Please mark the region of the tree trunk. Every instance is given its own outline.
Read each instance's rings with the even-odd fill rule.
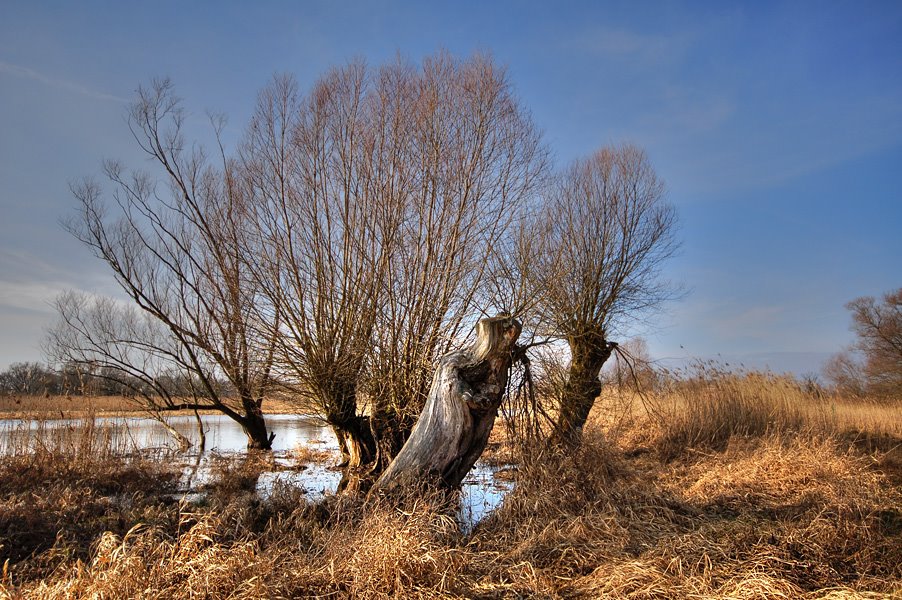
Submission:
[[[196,422],[198,433],[199,438],[198,443],[198,449],[200,453],[204,452],[206,448],[206,431],[203,424],[203,421],[197,409],[194,409],[195,422]]]
[[[376,442],[376,458],[370,469],[374,480],[385,471],[404,446],[415,424],[415,420],[409,418],[404,419],[393,410],[377,409],[371,419],[371,426]]]
[[[251,398],[242,398],[242,404],[245,410],[245,414],[241,419],[240,423],[248,439],[247,449],[252,450],[270,450],[272,446],[272,442],[275,437],[275,433],[268,433],[263,413],[258,403]]]
[[[376,454],[376,444],[370,429],[370,419],[364,416],[355,415],[338,423],[330,419],[329,421],[336,436],[342,456],[342,465],[347,469],[357,469],[374,461]]]
[[[599,340],[583,337],[570,339],[571,360],[568,377],[561,394],[560,409],[553,441],[559,444],[573,446],[579,444],[582,438],[582,431],[590,411],[601,391],[600,371],[617,344],[606,342],[603,338]]]
[[[373,492],[387,493],[404,486],[434,485],[447,489],[456,489],[482,453],[488,440],[505,389],[514,346],[521,330],[519,322],[508,317],[501,316],[480,320],[477,329],[477,341],[471,349],[448,354],[439,359],[426,404],[406,443],[373,487]]]
[[[183,453],[192,447],[192,442],[184,435],[171,426],[161,415],[157,417],[155,417],[158,421],[176,441],[179,446],[179,451]]]

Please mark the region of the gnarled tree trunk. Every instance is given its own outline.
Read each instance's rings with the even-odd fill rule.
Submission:
[[[354,415],[340,420],[328,419],[336,436],[342,457],[342,466],[348,470],[357,469],[374,462],[376,454],[376,444],[370,428],[370,420],[367,416]]]
[[[561,395],[560,407],[553,441],[562,445],[574,446],[580,443],[583,429],[590,411],[601,391],[600,370],[618,344],[599,338],[581,337],[570,340],[571,360],[567,380],[564,385]]]
[[[449,489],[457,489],[485,448],[505,389],[515,343],[521,331],[520,322],[505,316],[481,319],[477,327],[477,340],[471,349],[451,353],[439,359],[426,404],[406,443],[373,487],[373,492],[389,492],[399,487],[429,484]]]
[[[261,407],[261,403],[249,397],[242,397],[242,404],[246,415],[241,416],[239,422],[248,439],[247,450],[271,450],[275,433],[268,432],[264,416]]]

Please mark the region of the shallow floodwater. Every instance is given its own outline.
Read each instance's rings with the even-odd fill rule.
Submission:
[[[220,457],[238,458],[245,453],[247,439],[239,424],[223,415],[201,415],[206,438],[206,448],[202,454],[196,449],[200,438],[195,416],[175,416],[167,418],[167,423],[188,438],[196,446],[184,453],[178,452],[178,444],[160,423],[152,419],[139,417],[97,417],[92,426],[110,439],[112,447],[123,453],[152,450],[164,451],[170,458],[184,464],[179,495],[189,501],[203,501],[203,488],[211,479],[214,460]],[[267,427],[276,434],[273,443],[274,470],[261,473],[255,490],[261,498],[267,498],[278,484],[301,488],[306,498],[313,503],[335,492],[341,478],[341,471],[334,467],[339,455],[337,441],[332,430],[317,418],[303,415],[266,415]],[[478,463],[462,484],[459,518],[462,528],[467,531],[498,506],[513,486],[511,482],[494,478],[498,468]],[[76,419],[42,420],[0,419],[0,454],[7,454],[21,447],[21,438],[30,438],[40,431],[41,439],[77,440],[87,421]],[[335,458],[320,462],[296,462],[291,455],[291,451],[303,447],[333,454]]]
[[[160,423],[153,419],[141,417],[98,417],[93,420],[95,428],[111,434],[113,447],[124,451],[133,450],[162,449],[177,450],[178,444]],[[330,429],[314,417],[302,415],[266,415],[267,427],[276,434],[273,443],[273,452],[280,453],[311,443],[317,443],[337,449],[337,443]],[[206,438],[206,450],[221,453],[245,452],[247,439],[240,425],[224,415],[201,415]],[[12,435],[41,429],[45,431],[70,430],[74,433],[86,423],[80,419],[27,420],[19,419],[0,420],[0,437],[8,438]],[[166,419],[167,423],[185,436],[195,445],[199,443],[200,437],[195,416],[174,416]],[[0,439],[0,453],[6,453],[9,445],[6,439]]]

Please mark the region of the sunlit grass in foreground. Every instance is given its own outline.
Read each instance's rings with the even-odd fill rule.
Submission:
[[[97,429],[71,433],[72,439],[20,447],[0,462],[0,560],[9,559],[0,587],[0,595],[29,598],[132,597],[489,597],[682,598],[880,598],[902,593],[902,411],[892,405],[830,397],[788,379],[764,375],[719,373],[666,386],[651,394],[606,392],[589,422],[583,447],[570,457],[541,447],[505,450],[520,460],[516,486],[499,510],[464,535],[453,518],[453,502],[439,496],[418,495],[397,503],[331,497],[316,506],[287,486],[263,502],[240,483],[253,461],[220,468],[208,501],[197,507],[165,499],[176,475],[165,461],[122,456]]]

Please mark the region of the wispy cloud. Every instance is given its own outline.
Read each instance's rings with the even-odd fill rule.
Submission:
[[[111,101],[119,103],[127,103],[127,99],[95,90],[81,84],[67,80],[48,76],[41,73],[30,68],[1,61],[0,62],[0,72],[17,77],[37,81],[46,85],[89,97],[97,99]]]
[[[726,348],[737,349],[747,352],[763,350],[773,347],[785,347],[786,336],[792,334],[786,321],[788,307],[779,305],[749,305],[749,301],[734,297],[696,298],[675,308],[674,318],[680,325],[679,329],[687,333],[677,333],[693,339],[702,340],[707,352],[713,349]]]
[[[724,337],[732,337],[741,336],[753,339],[765,339],[770,336],[774,327],[778,325],[780,317],[786,310],[780,306],[755,306],[736,311],[734,306],[719,315],[713,317],[711,325]]]
[[[0,249],[0,316],[5,317],[21,313],[40,314],[51,314],[50,303],[53,297],[63,289],[71,286],[71,276],[67,277],[64,271],[29,253],[16,250]]]
[[[648,34],[622,29],[594,28],[574,38],[568,43],[580,51],[599,58],[628,60],[651,65],[679,60],[690,46],[694,36],[689,33],[680,33],[665,35]]]
[[[730,121],[737,112],[737,103],[728,92],[707,86],[699,86],[668,84],[655,91],[656,103],[656,110],[647,112],[637,117],[637,126],[657,138],[676,137],[682,138],[716,131]]]
[[[21,312],[43,314],[48,315],[52,314],[51,304],[54,297],[64,289],[63,284],[25,283],[14,283],[6,281],[0,281],[1,286],[0,291],[0,315],[6,316],[10,313]]]
[[[89,292],[116,295],[118,290],[109,275],[101,271],[96,272],[89,269],[84,269],[74,272],[53,264],[29,252],[0,248],[0,316],[11,311],[45,313],[52,313],[51,303],[55,296],[66,289],[75,289]]]

